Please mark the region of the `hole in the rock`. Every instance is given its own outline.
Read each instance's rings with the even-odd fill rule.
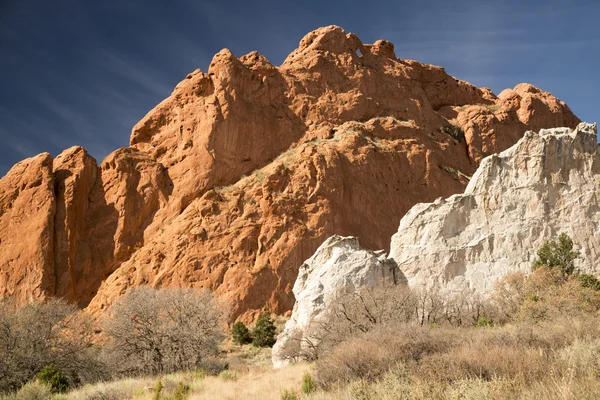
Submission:
[[[359,57],[362,57],[362,53],[360,49],[358,49],[357,48],[356,53]]]

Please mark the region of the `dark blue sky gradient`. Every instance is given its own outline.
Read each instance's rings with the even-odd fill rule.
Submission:
[[[496,94],[521,82],[529,82],[563,99],[581,119],[591,122],[598,120],[600,83],[597,65],[600,58],[600,36],[598,29],[600,1],[351,1],[204,1],[182,0],[157,1],[145,0],[0,0],[0,177],[18,160],[46,151],[56,155],[66,147],[83,145],[100,161],[117,147],[126,146],[132,126],[171,92],[176,84],[197,67],[206,71],[213,54],[227,46],[237,57],[256,49],[275,64],[280,64],[306,33],[320,26],[335,24],[357,34],[365,44],[385,38],[396,44],[396,56],[444,66],[450,74],[479,86],[490,87]]]

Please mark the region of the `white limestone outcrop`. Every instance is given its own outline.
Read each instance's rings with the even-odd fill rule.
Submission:
[[[301,337],[295,336],[299,331],[301,335],[306,334],[310,324],[317,321],[329,303],[338,294],[350,292],[359,288],[376,286],[385,281],[392,282],[403,281],[396,266],[382,251],[376,252],[364,249],[360,245],[357,237],[343,237],[335,235],[326,240],[317,250],[314,255],[301,266],[293,290],[296,300],[291,317],[287,322],[274,347],[272,360],[275,367],[283,366],[289,362],[285,354],[286,347],[293,345],[289,342],[299,340],[300,344],[308,342]]]
[[[600,157],[597,144],[596,125],[581,123],[576,129],[558,128],[526,133],[514,146],[499,154],[485,158],[471,180],[464,193],[430,203],[415,205],[401,220],[398,232],[392,238],[390,255],[407,278],[409,286],[437,286],[445,290],[456,291],[469,288],[482,293],[491,291],[495,282],[506,274],[518,271],[529,272],[537,250],[543,242],[564,232],[568,234],[581,251],[575,266],[583,271],[594,272],[600,268],[600,211],[598,197],[600,193]]]

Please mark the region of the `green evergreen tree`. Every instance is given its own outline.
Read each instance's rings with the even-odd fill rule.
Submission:
[[[263,313],[258,319],[256,323],[255,327],[253,331],[253,345],[256,347],[271,347],[276,343],[275,334],[276,328],[273,321],[268,313]]]
[[[574,261],[579,255],[578,251],[573,250],[573,241],[567,234],[563,233],[555,240],[546,241],[540,248],[537,253],[538,257],[534,262],[533,267],[534,270],[543,265],[544,265],[550,268],[560,268],[562,272],[565,276],[572,275],[575,271]]]
[[[235,343],[241,345],[253,342],[251,337],[250,332],[244,323],[238,321],[233,325],[232,332],[232,338]]]
[[[49,385],[52,393],[63,393],[67,391],[70,385],[67,377],[54,365],[51,364],[44,367],[37,375],[37,379],[41,382]]]

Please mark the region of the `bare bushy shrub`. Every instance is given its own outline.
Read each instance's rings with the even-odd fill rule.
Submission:
[[[517,321],[540,322],[546,320],[553,320],[568,315],[572,318],[576,316],[588,316],[592,313],[600,310],[600,292],[592,287],[586,287],[576,275],[566,276],[557,268],[550,268],[543,266],[538,268],[528,276],[521,273],[508,275],[497,283],[492,298],[494,305],[494,319],[501,324],[511,321]]]
[[[65,374],[73,384],[95,380],[103,376],[103,367],[97,362],[96,351],[93,347],[92,337],[94,330],[92,319],[85,313],[78,310],[75,306],[58,299],[48,299],[48,300],[20,306],[10,300],[0,301],[0,391],[15,391],[33,377],[46,366],[52,364]]]
[[[415,299],[411,291],[405,285],[384,285],[377,287],[368,287],[360,291],[342,294],[331,304],[323,319],[315,324],[315,331],[311,336],[314,342],[312,347],[317,350],[316,357],[340,343],[359,334],[368,332],[378,327],[392,324],[407,323],[414,319],[415,307]]]
[[[524,393],[539,382],[548,382],[549,376],[557,381],[572,380],[594,388],[594,380],[600,377],[598,358],[600,334],[600,291],[582,281],[577,275],[565,276],[560,270],[541,266],[529,276],[514,273],[500,281],[490,299],[485,300],[468,293],[443,296],[430,290],[414,290],[410,293],[414,310],[409,319],[393,317],[373,318],[373,306],[369,297],[355,295],[354,301],[344,301],[336,306],[343,310],[337,341],[329,339],[333,346],[318,359],[315,367],[316,379],[320,386],[329,389],[349,384],[353,392],[367,393],[366,398],[377,388],[381,388],[381,380],[390,378],[390,371],[401,366],[410,377],[410,383],[401,377],[389,382],[404,382],[400,391],[410,390],[413,397],[417,389],[430,396],[435,395],[426,389],[433,385],[435,394],[447,398],[449,392],[445,389],[450,382],[465,382],[470,389],[479,388],[493,397],[497,393]],[[575,392],[574,384],[561,389],[568,393]],[[490,324],[477,324],[484,317]],[[397,311],[399,315],[406,316],[405,311]],[[473,388],[469,382],[477,382]],[[461,391],[460,386],[452,389]]]
[[[375,380],[392,368],[417,362],[426,355],[446,352],[451,347],[461,340],[460,333],[456,330],[433,329],[415,324],[384,325],[365,333],[358,334],[335,347],[331,352],[319,359],[315,367],[316,381],[323,387],[330,387],[335,384],[346,383],[359,379],[370,381]]]
[[[482,316],[491,313],[489,304],[479,296],[469,291],[442,295],[436,288],[425,287],[412,290],[405,285],[383,284],[375,287],[367,287],[360,290],[341,294],[328,305],[326,312],[316,319],[305,329],[288,333],[286,345],[277,355],[293,362],[302,360],[311,361],[319,359],[340,343],[377,328],[390,325],[417,324],[423,326],[442,325],[465,326],[474,326]]]
[[[547,364],[549,360],[549,354],[532,347],[515,346],[487,345],[481,342],[472,342],[466,341],[446,352],[433,354],[425,357],[415,366],[414,372],[421,380],[434,381],[443,383],[457,380],[478,379],[490,380],[495,377],[502,377],[508,379],[518,379],[524,382],[533,382],[543,377],[548,373]]]
[[[110,316],[106,319],[104,332],[107,338],[106,353],[116,374],[157,374],[183,370],[191,370],[200,367],[205,360],[215,355],[223,336],[224,321],[226,309],[213,293],[203,290],[176,288],[155,289],[148,287],[132,288],[110,308]]]

